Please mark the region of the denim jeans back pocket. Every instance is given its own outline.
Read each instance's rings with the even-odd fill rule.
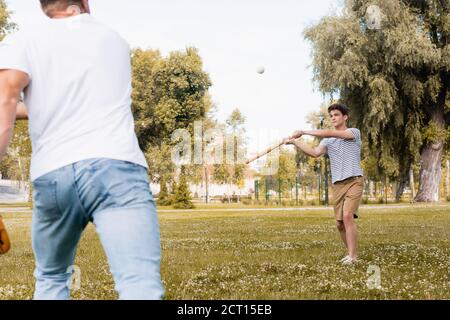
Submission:
[[[53,220],[58,219],[61,215],[60,209],[58,205],[57,196],[57,181],[37,181],[39,180],[33,182],[33,197],[34,207],[36,211],[38,218],[44,220]]]

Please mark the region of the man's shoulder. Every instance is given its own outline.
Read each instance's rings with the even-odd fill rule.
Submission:
[[[3,41],[24,42],[29,42],[29,41],[37,38],[44,37],[48,36],[48,32],[50,27],[49,20],[40,20],[40,21],[20,26],[20,28],[12,31],[6,35]]]
[[[116,30],[112,27],[105,23],[89,15],[83,18],[88,21],[89,21],[92,27],[98,30],[105,35],[107,35],[119,41],[128,45],[128,43],[122,35]]]

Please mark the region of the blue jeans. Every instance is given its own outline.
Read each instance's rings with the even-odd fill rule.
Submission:
[[[83,231],[89,222],[94,223],[107,257],[111,272],[114,278],[116,290],[119,294],[120,299],[131,300],[158,300],[163,298],[164,293],[160,273],[160,235],[155,203],[150,189],[146,168],[129,162],[107,159],[89,159],[56,170],[41,177],[33,182],[33,197],[34,203],[32,229],[32,243],[36,261],[35,277],[36,284],[34,300],[62,300],[70,299],[69,284],[77,247]]]

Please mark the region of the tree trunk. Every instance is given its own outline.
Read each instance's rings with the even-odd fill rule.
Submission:
[[[415,200],[418,202],[438,202],[440,197],[440,184],[442,171],[441,167],[443,155],[444,143],[442,140],[435,143],[428,143],[422,151],[421,156],[420,182],[419,191]],[[431,121],[435,123],[440,130],[443,130],[445,126],[444,112],[445,96],[445,91],[442,98],[440,98],[437,106],[433,108],[431,115]]]
[[[377,198],[378,192],[377,194],[378,189],[378,187],[377,189],[378,183],[376,182],[374,182],[374,191],[373,196],[375,199],[376,201],[377,199]]]
[[[385,176],[384,183],[384,190],[385,204],[388,204],[388,181],[387,176]]]
[[[400,177],[399,175],[397,186],[395,198],[395,202],[400,202],[400,200],[404,192],[404,190],[408,183],[409,177],[409,173],[411,165],[411,164],[408,160],[408,163],[403,166],[400,170]]]
[[[208,168],[209,167],[205,166],[205,201],[208,205],[209,201],[209,177]]]
[[[418,202],[438,202],[440,197],[439,193],[441,174],[441,163],[443,151],[443,143],[439,143],[426,147],[422,155],[419,192],[415,200]]]
[[[446,169],[447,173],[446,178],[446,201],[448,201],[450,196],[450,160],[447,160],[446,163]]]
[[[409,173],[410,177],[410,181],[411,197],[411,201],[413,201],[415,197],[415,185],[414,176],[414,172],[412,168],[410,168],[410,172]]]

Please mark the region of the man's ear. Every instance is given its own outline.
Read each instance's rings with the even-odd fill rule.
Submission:
[[[82,1],[83,5],[83,10],[84,12],[89,14],[91,13],[90,10],[89,4],[89,0],[84,0]]]

